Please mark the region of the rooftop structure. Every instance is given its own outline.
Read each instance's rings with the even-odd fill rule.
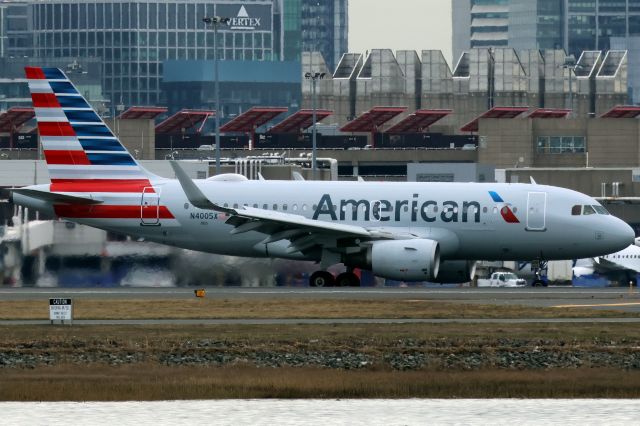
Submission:
[[[279,107],[254,107],[238,116],[224,125],[219,129],[223,132],[253,132],[257,129],[273,119],[279,115],[288,111],[287,108]]]
[[[460,131],[467,132],[478,132],[479,128],[479,123],[480,119],[511,119],[515,118],[528,111],[530,109],[527,107],[495,107],[490,110],[482,114],[473,120],[462,127]]]
[[[273,127],[269,129],[269,133],[300,133],[313,125],[313,118],[314,110],[300,110],[295,113]],[[333,114],[333,111],[323,110],[315,110],[316,118],[316,122],[318,122]]]
[[[390,120],[403,113],[406,109],[406,107],[375,107],[361,115],[352,121],[343,126],[340,130],[344,132],[376,132],[380,131],[382,126]]]
[[[160,123],[155,128],[155,132],[158,134],[174,134],[181,133],[196,126],[196,125],[200,124],[200,125],[197,131],[199,133],[203,127],[207,119],[215,115],[216,111],[190,110],[181,110]]]
[[[640,114],[640,106],[617,106],[600,116],[603,118],[637,118]]]
[[[14,107],[0,114],[0,133],[12,133],[17,131],[24,124],[35,117],[35,113],[33,108],[23,107]]]
[[[163,114],[167,112],[167,108],[163,107],[134,106],[124,111],[116,117],[119,119],[154,119]]]
[[[452,113],[452,110],[417,110],[392,127],[386,130],[386,133],[420,133],[428,131],[429,127]]]

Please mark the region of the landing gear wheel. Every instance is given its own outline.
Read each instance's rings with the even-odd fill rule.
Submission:
[[[360,287],[360,280],[357,275],[351,272],[345,272],[338,275],[335,280],[337,287]]]
[[[333,287],[335,284],[335,280],[332,274],[326,271],[315,271],[311,276],[309,280],[309,285],[312,287]]]

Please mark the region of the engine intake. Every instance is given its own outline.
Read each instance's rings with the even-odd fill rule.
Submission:
[[[372,245],[370,255],[371,270],[377,276],[390,279],[406,281],[434,281],[439,272],[440,256],[439,246],[437,241],[426,239],[405,240],[375,241]]]

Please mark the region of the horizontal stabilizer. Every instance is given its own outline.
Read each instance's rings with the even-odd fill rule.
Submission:
[[[102,201],[91,198],[52,192],[48,192],[31,189],[21,188],[16,189],[11,189],[10,191],[18,194],[52,203],[59,203],[85,205],[100,204],[104,202]]]

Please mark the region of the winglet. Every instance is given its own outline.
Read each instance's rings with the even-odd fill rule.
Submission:
[[[190,203],[197,208],[235,214],[235,210],[222,207],[210,201],[202,192],[193,181],[175,160],[170,160],[170,163],[180,184],[184,191]]]
[[[530,183],[534,185],[538,185],[537,184],[533,177],[531,175],[530,178]]]

